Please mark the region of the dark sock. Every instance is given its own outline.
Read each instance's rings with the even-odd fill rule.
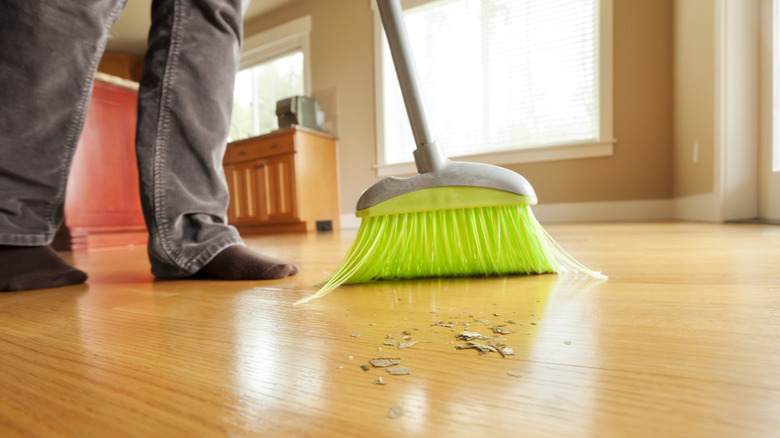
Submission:
[[[48,246],[33,247],[0,245],[0,291],[14,291],[49,288],[84,283],[88,277],[86,273],[69,265]]]
[[[260,254],[240,245],[235,245],[227,248],[218,254],[198,272],[199,276],[205,275],[226,280],[256,280],[279,279],[294,275],[298,272],[297,267],[284,261]]]

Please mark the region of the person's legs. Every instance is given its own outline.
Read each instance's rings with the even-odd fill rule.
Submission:
[[[63,205],[68,174],[73,153],[80,135],[92,89],[93,77],[110,28],[126,0],[0,0],[0,153],[0,264],[1,268],[0,291],[45,288],[85,282],[86,274],[69,266],[48,247],[63,218]]]
[[[294,265],[249,251],[233,226],[227,225],[226,216],[229,194],[222,165],[232,108],[233,89],[242,38],[242,0],[154,0],[152,7],[152,24],[140,87],[136,147],[139,170],[142,206],[150,237],[148,249],[153,275],[162,278],[183,278],[198,273],[226,279],[252,279],[281,278],[298,272]]]

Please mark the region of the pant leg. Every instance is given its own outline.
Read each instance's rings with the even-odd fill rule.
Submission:
[[[63,206],[70,163],[80,135],[91,93],[94,75],[110,29],[127,0],[0,0],[0,112],[0,245],[42,246],[50,243],[63,218]]]
[[[136,140],[142,206],[150,237],[148,250],[153,274],[159,277],[182,277],[193,274],[226,247],[243,243],[236,230],[227,224],[228,190],[222,165],[232,108],[233,90],[242,37],[242,14],[244,10],[241,0],[154,0],[152,7],[152,24],[139,92],[138,126]]]

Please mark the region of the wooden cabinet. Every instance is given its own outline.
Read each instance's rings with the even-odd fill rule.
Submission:
[[[64,221],[55,238],[53,245],[58,250],[84,251],[93,249],[146,244],[147,234],[141,209],[135,148],[135,139],[137,92],[130,84],[120,85],[96,80],[81,136],[74,155],[68,182],[64,211]]]
[[[290,127],[265,135],[239,141],[229,144],[223,162],[230,193],[230,201],[228,215],[229,223],[237,227],[243,234],[296,231],[310,231],[327,228],[335,229],[339,227],[339,208],[336,148],[336,140],[319,132],[298,127]]]

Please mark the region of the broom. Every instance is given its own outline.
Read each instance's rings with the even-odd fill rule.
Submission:
[[[299,300],[296,305],[323,296],[345,283],[364,283],[382,279],[388,280],[433,277],[558,273],[564,271],[582,272],[597,278],[607,278],[579,263],[557,244],[536,220],[530,206],[537,203],[536,193],[525,178],[505,168],[478,163],[454,162],[446,158],[440,145],[434,141],[425,117],[399,0],[377,0],[417,148],[413,153],[419,175],[407,178],[388,177],[369,187],[358,200],[356,216],[362,218],[356,238],[344,259],[334,272],[320,283],[321,289],[312,296]]]

